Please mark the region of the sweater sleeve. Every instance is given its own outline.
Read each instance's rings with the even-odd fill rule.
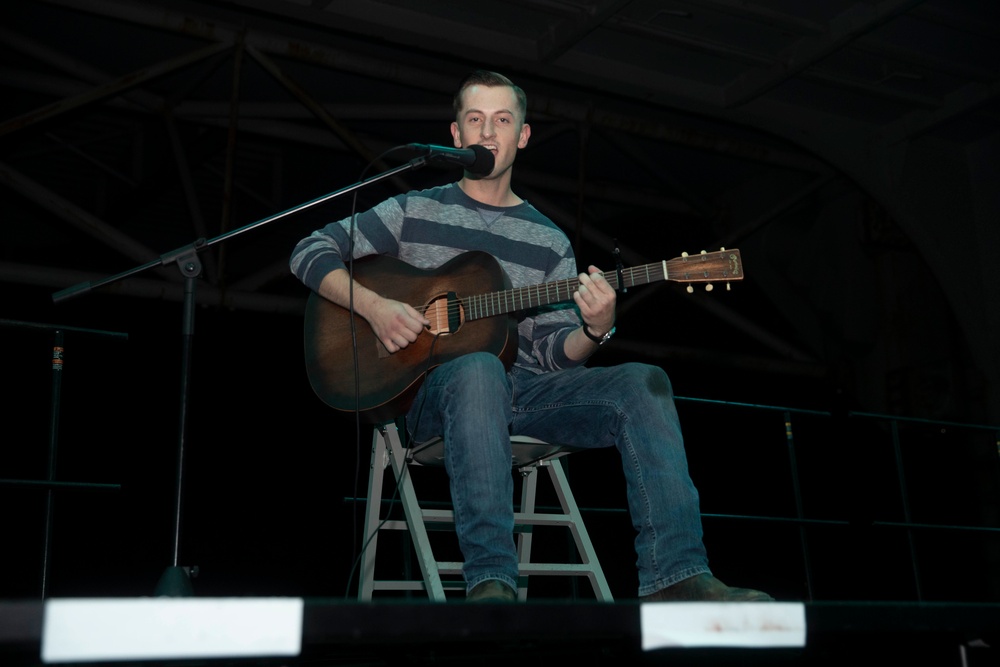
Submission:
[[[376,254],[398,256],[399,240],[404,216],[405,196],[400,195],[384,201],[369,210],[355,216],[354,245],[351,253],[351,237],[352,217],[328,224],[300,241],[293,250],[290,261],[290,269],[306,286],[315,291],[328,273],[340,268],[346,268],[346,259],[353,254],[354,259]]]
[[[565,340],[574,329],[580,326],[581,320],[574,302],[570,301],[540,310],[527,320],[521,323],[520,334],[530,336],[530,348],[533,359],[545,371],[559,370],[582,365],[586,360],[574,360],[565,355]],[[575,279],[577,275],[575,258],[568,243],[558,263],[548,274],[545,282],[551,282]]]

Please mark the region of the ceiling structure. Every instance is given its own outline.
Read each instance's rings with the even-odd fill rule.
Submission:
[[[750,279],[722,298],[684,297],[670,285],[630,295],[621,306],[618,352],[656,359],[683,357],[821,377],[856,346],[866,355],[885,332],[864,329],[854,320],[889,311],[910,314],[936,303],[956,321],[925,342],[907,338],[909,352],[960,331],[973,361],[989,380],[1000,374],[988,331],[1000,314],[977,319],[978,298],[997,299],[997,291],[983,277],[995,235],[983,226],[997,210],[978,175],[958,176],[994,162],[1000,129],[1000,5],[986,0],[675,0],[525,0],[473,5],[446,0],[248,0],[188,1],[55,0],[6,4],[0,29],[0,196],[8,217],[1,230],[0,278],[5,291],[30,286],[55,293],[80,283],[115,278],[108,291],[130,297],[181,299],[183,279],[173,266],[159,267],[157,258],[202,238],[216,242],[204,250],[203,302],[276,314],[301,312],[302,287],[288,275],[287,258],[294,242],[325,221],[349,214],[353,197],[324,198],[412,157],[394,148],[411,142],[447,144],[451,94],[462,77],[477,66],[503,71],[527,90],[533,135],[515,170],[515,188],[568,232],[582,262],[608,265],[617,246],[626,265],[722,246],[743,248]],[[905,256],[892,261],[933,293],[918,305],[901,305],[897,284],[880,282],[873,296],[862,297],[868,279],[885,279],[886,263],[871,263],[856,237]],[[391,176],[357,192],[360,207],[403,189],[452,180],[455,173],[429,169]],[[957,219],[927,223],[941,194],[915,176],[927,163],[956,179]],[[976,237],[987,250],[969,259],[977,295],[947,277],[949,243],[968,246]],[[705,312],[688,336],[664,337],[639,307],[681,318]],[[700,347],[719,328],[729,332],[726,348]],[[819,273],[813,259],[821,247],[831,251]],[[119,282],[135,266],[142,274]]]

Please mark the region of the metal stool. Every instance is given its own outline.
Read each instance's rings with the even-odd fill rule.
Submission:
[[[424,591],[432,601],[446,601],[445,590],[465,590],[461,562],[436,560],[428,535],[428,528],[454,528],[453,510],[422,508],[419,502],[407,467],[411,465],[443,466],[443,440],[439,438],[422,444],[404,447],[399,428],[393,422],[377,426],[374,432],[364,531],[366,541],[361,564],[359,600],[370,601],[375,591]],[[519,600],[526,600],[528,576],[540,575],[585,576],[590,582],[597,600],[611,602],[612,596],[559,458],[573,449],[522,436],[511,437],[513,459],[512,464],[523,476],[520,508],[514,514],[519,562]],[[412,540],[422,578],[409,580],[375,579],[378,533],[383,530],[406,530]],[[532,531],[533,526],[560,526],[570,529],[580,563],[531,563]],[[538,467],[547,469],[562,509],[561,513],[538,513],[535,506]],[[393,471],[397,492],[404,511],[404,520],[383,519],[382,505],[385,498],[383,483],[385,469],[390,466]]]

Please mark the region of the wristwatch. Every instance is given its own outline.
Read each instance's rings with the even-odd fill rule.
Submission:
[[[616,330],[614,326],[606,333],[602,336],[599,337],[592,334],[589,330],[588,326],[584,322],[582,329],[585,335],[600,346],[607,342],[612,337]]]

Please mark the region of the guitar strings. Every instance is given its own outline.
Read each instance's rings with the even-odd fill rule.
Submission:
[[[444,312],[449,316],[455,315],[463,311],[469,312],[470,308],[487,312],[491,315],[523,309],[525,301],[532,302],[532,295],[539,303],[535,305],[546,305],[569,300],[580,284],[579,277],[545,284],[492,292],[449,300]],[[650,264],[642,267],[634,267],[623,271],[623,281],[627,287],[644,284],[651,280],[635,281],[634,274],[642,272],[649,273],[649,268],[661,264]],[[603,277],[611,284],[614,289],[619,289],[617,271],[602,272]],[[439,310],[439,307],[431,303],[413,307],[424,315],[431,310]],[[500,308],[501,304],[508,307]]]
[[[535,306],[552,304],[570,300],[580,284],[579,277],[545,284],[515,288],[448,300],[443,311],[437,303],[438,299],[413,308],[425,315],[433,310],[450,318],[465,313],[468,319],[474,319],[507,313]],[[738,279],[730,273],[728,263],[723,264],[723,269],[717,268],[725,251],[690,256],[623,269],[620,273],[616,271],[606,271],[600,273],[615,290],[642,285],[658,280],[674,279],[683,282],[703,282]],[[676,274],[681,277],[670,278]]]

